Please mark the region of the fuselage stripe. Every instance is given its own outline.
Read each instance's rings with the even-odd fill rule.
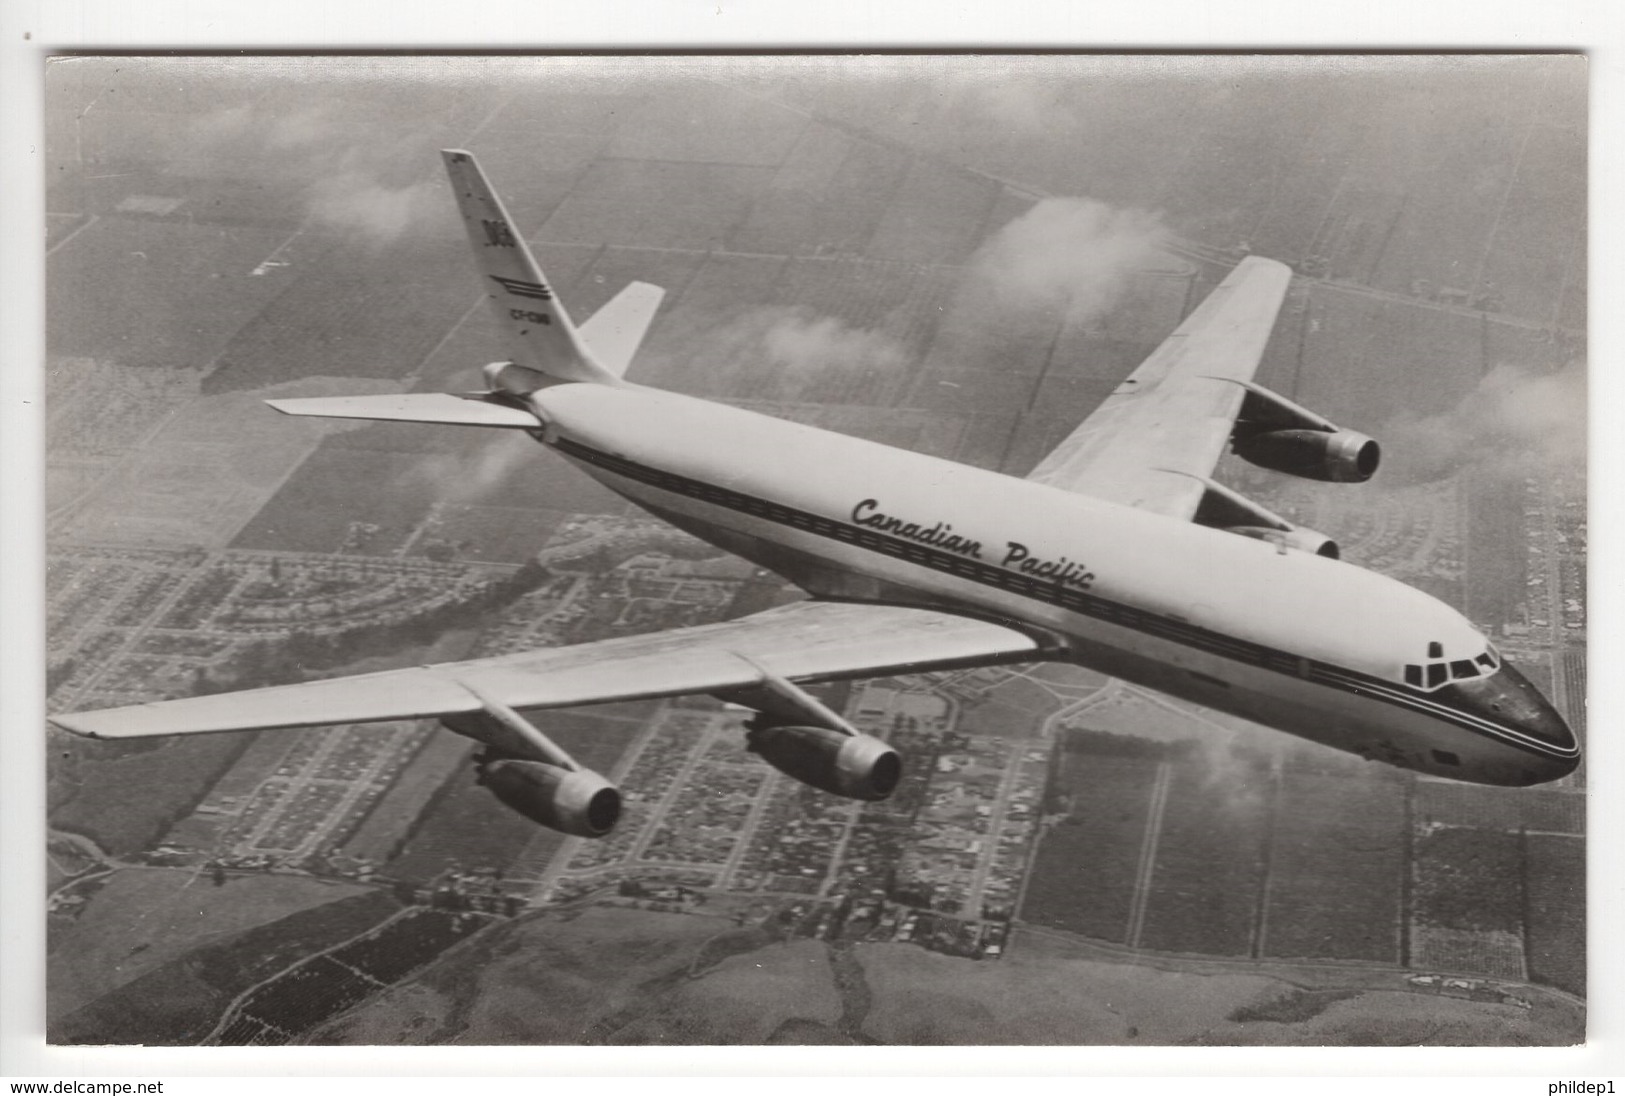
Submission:
[[[904,541],[796,508],[627,460],[560,436],[550,443],[566,456],[646,484],[936,570],[1209,653],[1351,693],[1367,696],[1456,724],[1463,728],[1548,757],[1572,757],[1576,751],[1559,749],[1511,729],[1408,692],[1380,678],[1286,652],[1161,615],[909,541]]]

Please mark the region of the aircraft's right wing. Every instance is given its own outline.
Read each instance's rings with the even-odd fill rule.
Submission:
[[[55,716],[51,721],[68,730],[95,737],[124,738],[436,717],[477,712],[493,700],[512,709],[543,709],[611,701],[719,692],[761,684],[769,673],[799,683],[1041,659],[1048,653],[1036,638],[1001,625],[925,609],[828,602],[799,602],[733,621],[511,655]]]
[[[1036,467],[1027,478],[1068,490],[1188,520],[1194,515],[1206,489],[1204,482],[1222,455],[1250,381],[1263,354],[1292,275],[1289,266],[1273,260],[1253,256],[1243,260],[1182,324],[1067,438]]]

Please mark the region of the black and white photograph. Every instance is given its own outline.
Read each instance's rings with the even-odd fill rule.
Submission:
[[[52,1046],[545,1046],[1568,1047],[1587,1041],[1587,57],[1581,53],[964,54],[59,54],[45,63],[45,661],[48,824],[45,1037]]]

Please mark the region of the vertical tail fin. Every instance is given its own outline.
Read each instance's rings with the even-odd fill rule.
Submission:
[[[514,363],[557,380],[620,384],[620,378],[597,363],[548,284],[523,240],[512,227],[512,221],[471,153],[460,150],[441,151],[493,313],[503,332],[507,347]]]

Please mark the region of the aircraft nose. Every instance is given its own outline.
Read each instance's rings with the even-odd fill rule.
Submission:
[[[1575,735],[1563,717],[1532,682],[1504,661],[1499,670],[1485,678],[1459,683],[1461,695],[1475,713],[1491,721],[1511,726],[1543,744],[1562,752],[1551,760],[1561,771],[1544,779],[1551,779],[1573,772],[1580,762],[1580,749]]]

